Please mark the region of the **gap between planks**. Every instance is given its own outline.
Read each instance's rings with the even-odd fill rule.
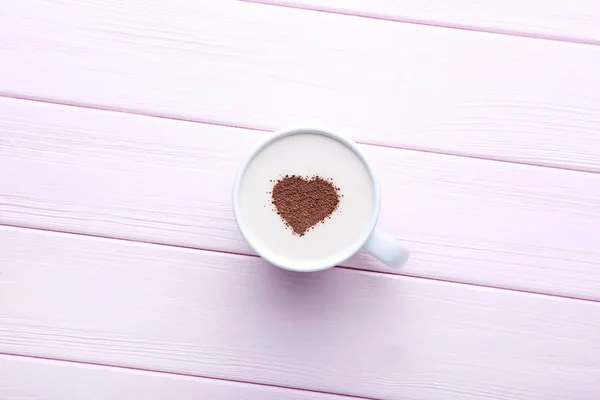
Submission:
[[[260,132],[273,132],[273,130],[248,125],[230,124],[215,120],[205,119],[196,119],[180,117],[164,114],[145,112],[140,110],[114,107],[106,107],[89,103],[82,103],[63,101],[56,99],[47,98],[14,94],[0,92],[0,98],[4,98],[25,101],[40,103],[45,103],[69,107],[136,115],[140,116],[186,122],[249,130]],[[356,140],[356,143],[378,147],[397,149],[418,152],[458,157],[512,164],[587,173],[600,174],[600,170],[596,170],[592,168],[578,167],[566,165],[556,165],[542,162],[536,163],[517,160],[510,160],[488,156],[468,154],[457,151],[447,152],[426,148],[414,147],[397,144],[391,144],[371,142],[363,140]]]
[[[425,277],[409,273],[395,272],[383,270],[367,270],[352,266],[338,265],[333,268],[357,271],[369,274],[381,274],[396,277],[401,277],[403,276],[421,280],[445,283],[464,286],[470,286],[488,289],[498,290],[521,293],[539,296],[553,297],[570,300],[596,303],[600,302],[600,299],[596,299],[572,296],[561,294],[538,292],[532,290],[512,288],[492,285],[432,277]],[[218,250],[207,248],[189,246],[134,239],[104,235],[97,235],[86,233],[58,230],[22,225],[0,223],[0,227],[4,227],[25,230],[47,232],[53,234],[61,234],[120,241],[132,243],[141,243],[149,245],[163,246],[182,249],[216,253],[239,256],[260,258],[260,256],[253,254],[223,250]],[[274,269],[279,267],[272,266]]]
[[[230,384],[248,388],[255,388],[261,391],[266,391],[262,394],[267,396],[271,392],[277,392],[279,395],[278,399],[288,400],[288,394],[295,392],[299,392],[307,395],[318,396],[318,400],[342,400],[347,399],[370,400],[377,400],[372,398],[340,394],[300,388],[282,386],[273,384],[248,382],[244,381],[229,379],[220,379],[211,377],[175,372],[129,367],[125,366],[81,361],[65,359],[7,353],[0,352],[0,365],[5,361],[10,364],[11,362],[32,363],[40,363],[45,364],[52,368],[58,367],[69,368],[73,368],[84,367],[94,371],[104,370],[119,373],[141,373],[148,376],[156,378],[176,378],[191,379],[195,382],[201,382],[207,384]],[[2,375],[0,375],[0,384],[2,383]],[[0,386],[0,395],[3,388]],[[291,394],[289,400],[293,400]]]
[[[479,27],[471,25],[447,22],[439,22],[416,18],[407,17],[400,17],[357,10],[348,10],[331,7],[326,3],[321,6],[314,5],[307,3],[290,1],[266,0],[239,0],[244,2],[264,5],[319,12],[343,15],[362,18],[427,26],[468,31],[472,32],[496,34],[510,36],[564,42],[575,44],[588,45],[596,46],[600,45],[600,40],[588,38],[576,37],[571,37],[564,35],[555,35],[548,33],[543,34],[537,33],[520,32],[512,30],[488,27]]]

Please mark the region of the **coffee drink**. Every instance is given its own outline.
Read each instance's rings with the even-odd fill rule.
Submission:
[[[260,247],[266,257],[278,264],[310,269],[313,264],[324,265],[337,261],[351,250],[361,246],[365,239],[364,234],[369,231],[374,212],[373,204],[375,196],[372,178],[361,158],[350,148],[336,139],[316,133],[298,133],[277,139],[258,152],[250,162],[242,177],[239,196],[240,217],[246,228],[246,238],[256,247]]]

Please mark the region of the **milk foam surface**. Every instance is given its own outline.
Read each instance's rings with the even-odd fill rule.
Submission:
[[[375,196],[371,177],[361,158],[341,142],[326,136],[312,133],[301,133],[281,138],[260,151],[251,162],[242,178],[240,194],[240,218],[245,227],[245,233],[248,240],[262,251],[266,257],[279,264],[311,269],[315,265],[331,264],[338,261],[351,250],[361,244],[365,231],[369,229],[374,211],[373,203]],[[331,178],[343,196],[337,211],[326,221],[317,225],[302,236],[295,235],[283,222],[271,203],[271,192],[275,181],[286,174],[308,177],[318,175],[324,178]]]

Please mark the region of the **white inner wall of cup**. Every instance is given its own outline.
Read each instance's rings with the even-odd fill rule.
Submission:
[[[341,263],[360,249],[374,228],[379,212],[379,187],[369,164],[352,141],[338,135],[316,129],[295,129],[279,132],[253,152],[239,171],[234,190],[234,208],[239,227],[246,239],[259,255],[276,265],[290,270],[309,271],[319,270]],[[316,174],[325,178],[332,178],[344,195],[339,210],[326,222],[318,225],[301,237],[293,235],[273,210],[270,193],[275,180],[286,174],[293,174],[308,177]],[[319,135],[314,146],[306,147],[308,136],[300,134]],[[302,138],[302,150],[293,141]],[[343,217],[343,212],[352,214],[353,218]]]

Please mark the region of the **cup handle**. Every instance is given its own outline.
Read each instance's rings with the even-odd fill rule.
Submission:
[[[376,258],[392,268],[400,268],[407,262],[410,252],[406,247],[390,235],[375,229],[367,240],[364,246],[364,249]]]

